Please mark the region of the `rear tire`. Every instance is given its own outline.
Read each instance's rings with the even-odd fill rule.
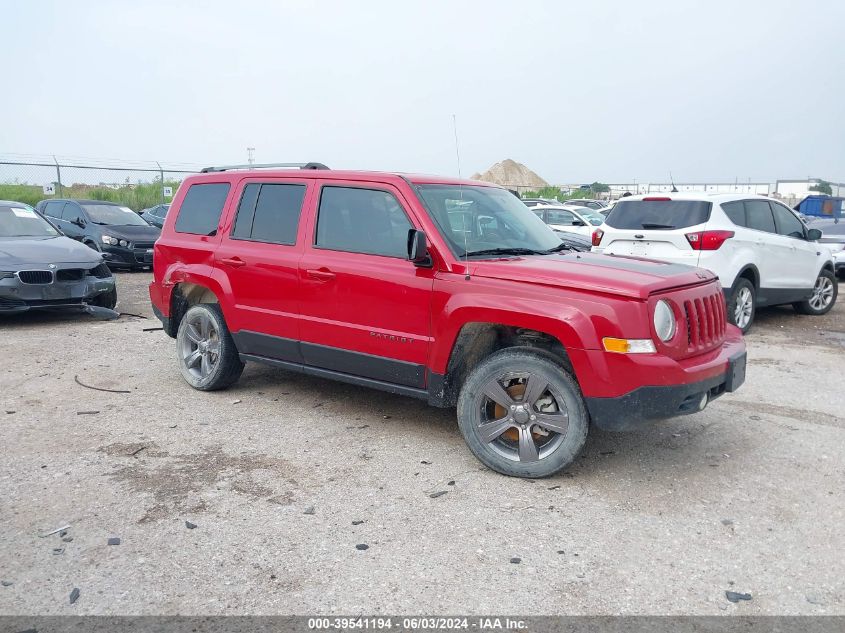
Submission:
[[[744,334],[749,331],[756,315],[756,291],[752,282],[743,277],[738,279],[735,284],[730,300],[727,307],[729,322],[739,327]]]
[[[176,338],[177,357],[181,373],[188,384],[197,390],[208,391],[223,389],[230,386],[238,380],[244,368],[233,340],[226,325],[221,309],[218,304],[198,304],[189,309],[180,322]]]
[[[457,406],[458,426],[470,450],[486,466],[504,475],[529,478],[539,478],[551,476],[572,464],[583,449],[589,428],[589,420],[584,401],[576,381],[562,366],[541,352],[522,347],[500,350],[484,360],[470,372],[461,390]]]
[[[836,302],[838,294],[838,284],[834,273],[829,270],[825,269],[820,272],[814,285],[813,295],[806,301],[794,303],[793,306],[796,311],[801,314],[817,316],[825,314],[830,311]]]

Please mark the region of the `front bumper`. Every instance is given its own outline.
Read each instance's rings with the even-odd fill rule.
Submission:
[[[586,398],[586,404],[593,423],[600,428],[610,431],[621,431],[633,429],[649,421],[662,419],[699,412],[713,400],[728,392],[733,392],[741,386],[745,379],[746,361],[745,351],[730,359],[725,373],[694,383],[677,385],[643,386],[618,398]]]
[[[110,267],[135,267],[152,266],[153,260],[153,250],[152,246],[134,246],[126,247],[107,245],[102,245],[101,247],[104,260]]]
[[[100,294],[112,291],[115,287],[114,277],[96,277],[89,275],[82,275],[80,279],[65,281],[57,279],[60,269],[55,272],[51,282],[34,284],[24,283],[18,276],[0,280],[0,313],[19,313],[34,309],[56,309],[79,308]]]
[[[726,393],[738,389],[744,380],[746,359],[745,344],[739,329],[728,325],[727,338],[719,348],[689,358],[675,360],[659,354],[615,354],[594,350],[571,350],[570,354],[593,424],[606,430],[629,430],[647,422],[697,412],[701,406]]]

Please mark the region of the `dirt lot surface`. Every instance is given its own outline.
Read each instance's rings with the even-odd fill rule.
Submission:
[[[564,475],[541,481],[512,480],[482,468],[463,445],[452,410],[435,410],[417,401],[250,364],[235,388],[214,394],[192,391],[178,374],[173,341],[157,330],[147,299],[148,273],[119,274],[120,310],[147,316],[102,323],[85,316],[28,315],[0,320],[0,418],[3,433],[0,489],[0,614],[311,614],[315,613],[728,614],[845,614],[845,299],[826,318],[800,317],[787,307],[763,311],[748,341],[750,359],[745,387],[713,403],[705,412],[629,434],[592,433],[582,459]],[[752,601],[728,602],[726,590],[752,594]],[[129,393],[101,393],[75,383],[75,375],[82,383]],[[70,524],[66,536],[40,534]],[[81,594],[73,606],[67,597],[75,587]]]

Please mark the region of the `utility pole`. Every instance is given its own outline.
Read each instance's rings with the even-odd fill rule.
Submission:
[[[248,163],[251,165],[255,164],[254,163],[254,156],[255,148],[253,147],[247,147],[248,157]]]

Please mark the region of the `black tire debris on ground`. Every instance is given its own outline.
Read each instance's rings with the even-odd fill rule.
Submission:
[[[725,591],[726,598],[733,603],[737,603],[740,601],[751,601],[753,596],[749,593],[742,593],[730,591]]]

